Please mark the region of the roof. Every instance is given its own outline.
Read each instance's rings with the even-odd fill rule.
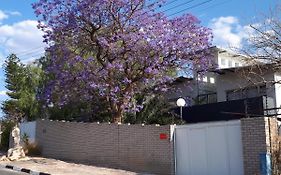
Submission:
[[[174,80],[173,81],[170,85],[174,85],[187,81],[191,81],[194,79],[192,78],[181,76],[179,77],[178,77]]]
[[[223,74],[227,72],[235,72],[243,70],[255,69],[259,68],[257,69],[268,70],[274,70],[271,68],[275,68],[276,63],[268,63],[264,64],[260,63],[259,64],[249,65],[237,67],[223,68],[217,68],[209,71],[211,72],[215,72],[221,74]]]

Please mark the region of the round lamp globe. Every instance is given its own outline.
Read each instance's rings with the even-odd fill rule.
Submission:
[[[186,102],[183,98],[179,98],[176,103],[178,107],[182,107],[185,106]]]

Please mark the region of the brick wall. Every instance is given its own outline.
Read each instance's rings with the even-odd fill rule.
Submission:
[[[261,117],[259,118],[245,118],[241,119],[241,129],[243,146],[244,168],[245,175],[260,175],[260,156],[259,158],[260,153],[271,153],[274,144],[278,136],[277,124],[277,120],[275,118]]]
[[[120,168],[137,172],[145,172],[159,174],[174,174],[173,143],[170,139],[170,126],[140,125],[112,124],[108,124],[65,122],[38,120],[36,127],[36,139],[39,145],[42,149],[42,156],[90,164],[116,168]],[[160,134],[162,133],[167,134],[167,139],[160,140]]]

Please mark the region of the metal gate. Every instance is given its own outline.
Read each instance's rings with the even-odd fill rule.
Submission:
[[[243,155],[241,133],[241,125],[239,119],[238,121],[234,121],[220,122],[214,122],[197,124],[183,125],[175,127],[175,158],[176,174],[179,175],[243,175]]]

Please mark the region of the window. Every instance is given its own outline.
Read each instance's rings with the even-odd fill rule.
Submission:
[[[251,98],[255,97],[264,96],[266,95],[266,86],[264,85],[260,85],[262,86],[255,86],[249,87],[245,89],[231,90],[226,92],[227,100],[227,101],[231,100],[235,100],[247,98]]]
[[[232,91],[228,91],[226,95],[227,95],[227,101],[234,100],[242,99],[242,91],[240,90],[234,90]]]
[[[226,65],[226,60],[223,58],[221,58],[221,65],[224,66]]]
[[[211,93],[213,94],[208,94],[208,103],[216,103],[217,101],[217,94],[215,93]]]
[[[244,97],[247,98],[252,98],[258,96],[259,92],[258,94],[258,87],[251,87],[245,90],[245,92]]]
[[[232,61],[230,60],[228,60],[228,67],[232,67]]]
[[[215,83],[215,79],[212,77],[210,77],[210,83],[213,84]]]
[[[204,76],[203,79],[204,82],[208,82],[208,77],[206,76]]]
[[[235,67],[239,67],[240,66],[238,62],[235,62]]]
[[[209,94],[204,94],[198,95],[198,102],[196,103],[200,104],[204,104],[215,103],[217,102],[217,94],[215,93],[207,93]]]
[[[208,99],[207,95],[199,95],[198,98],[198,104],[207,104],[208,103]]]
[[[266,85],[261,85],[263,86],[259,86],[259,94],[264,95],[264,96],[267,95],[266,90]]]

